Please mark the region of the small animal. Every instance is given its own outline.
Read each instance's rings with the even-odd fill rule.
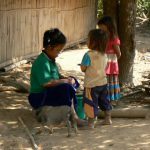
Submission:
[[[53,128],[61,124],[61,123],[65,123],[67,126],[68,135],[66,136],[70,137],[71,135],[72,127],[72,125],[75,133],[76,134],[78,133],[77,124],[77,123],[73,116],[71,112],[71,108],[68,106],[54,106],[56,107],[50,106],[44,106],[36,110],[36,117],[38,121],[39,122],[40,122],[44,125],[49,128],[50,132],[53,133]]]

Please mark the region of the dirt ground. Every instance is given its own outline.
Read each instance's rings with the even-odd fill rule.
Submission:
[[[99,150],[97,149],[106,150],[150,150],[150,117],[142,118],[113,118],[113,124],[109,126],[103,126],[97,125],[95,129],[91,130],[84,130],[80,127],[78,136],[72,133],[72,137],[68,138],[66,137],[67,133],[67,127],[56,127],[53,134],[49,134],[47,131],[39,132],[40,124],[36,120],[31,108],[28,103],[27,99],[28,93],[17,92],[13,90],[6,91],[0,92],[0,149],[5,150],[32,150],[33,148],[31,141],[26,131],[26,130],[18,119],[20,116],[34,138],[35,141],[39,148],[43,150]],[[134,85],[140,85],[142,80],[146,80],[141,76],[150,71],[150,29],[137,29],[136,36],[136,54],[134,68]],[[80,71],[78,64],[79,64],[83,55],[87,50],[86,46],[82,46],[76,49],[63,52],[57,60],[57,61],[61,66],[65,73],[73,75],[82,80],[83,79],[83,75]],[[131,106],[135,108],[142,107],[150,111],[150,103],[142,103],[143,95],[137,94],[132,97],[129,100],[128,97],[124,98],[118,107],[123,108]],[[5,75],[8,76],[8,75],[17,77],[18,73],[22,73],[26,76],[29,76],[29,71],[32,64],[26,64],[10,72],[5,73],[1,73],[1,76]],[[102,121],[98,118],[98,122]],[[147,96],[149,100],[150,97]],[[1,81],[1,85],[3,84]]]

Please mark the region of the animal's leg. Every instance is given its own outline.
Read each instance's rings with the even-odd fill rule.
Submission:
[[[76,120],[73,119],[73,126],[75,134],[79,134],[78,133],[77,123]]]
[[[77,134],[78,133],[77,122],[72,113],[70,116],[70,119],[69,119],[71,123],[71,125],[74,129],[74,132]]]
[[[69,113],[67,116],[67,124],[68,136],[69,138],[71,135],[71,123],[69,119],[70,117]]]
[[[72,99],[71,112],[71,117],[75,119],[76,120],[78,120],[78,116],[74,108],[74,104]]]

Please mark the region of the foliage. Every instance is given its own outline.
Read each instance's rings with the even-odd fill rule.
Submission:
[[[150,0],[137,0],[137,17],[145,18],[147,18],[145,17],[150,18]],[[103,2],[102,1],[104,0],[98,0],[98,12],[97,17],[100,18],[103,14]]]
[[[99,18],[103,16],[103,5],[102,1],[104,0],[98,0],[98,8],[97,17]]]
[[[148,17],[150,18],[150,0],[137,0],[137,16],[140,17],[145,17],[143,18]]]

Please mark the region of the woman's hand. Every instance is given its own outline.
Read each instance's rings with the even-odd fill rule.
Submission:
[[[75,81],[73,78],[69,77],[68,78],[56,80],[51,81],[43,85],[44,87],[48,87],[55,86],[62,83],[67,83],[72,85],[76,82]]]
[[[69,82],[68,78],[64,79],[60,79],[60,81],[59,79],[60,83],[69,83]]]
[[[61,83],[68,83],[72,85],[76,83],[75,82],[74,78],[70,77],[69,77],[65,79],[61,79]]]
[[[68,80],[71,85],[75,84],[75,82],[74,78],[70,77],[68,77]]]
[[[44,84],[43,86],[46,87],[56,86],[63,83],[68,83],[69,85],[69,80],[67,79],[61,79],[57,80],[53,80],[49,82]]]

